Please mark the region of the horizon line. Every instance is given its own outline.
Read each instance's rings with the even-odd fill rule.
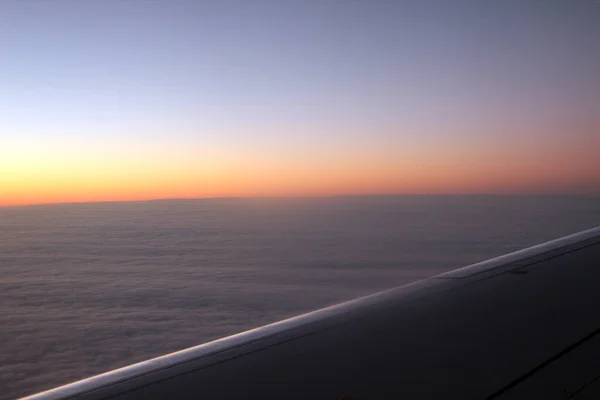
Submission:
[[[276,199],[316,199],[339,198],[411,197],[567,197],[590,198],[600,197],[600,193],[479,193],[476,192],[472,193],[389,193],[355,194],[307,195],[273,195],[239,196],[189,197],[175,197],[123,200],[102,200],[80,201],[66,201],[14,204],[0,204],[0,209],[5,208],[32,207],[38,206],[69,205],[103,204],[110,203],[141,203],[171,201],[190,201],[213,200]]]

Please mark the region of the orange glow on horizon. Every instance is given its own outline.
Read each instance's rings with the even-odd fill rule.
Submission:
[[[171,198],[208,198],[212,197],[315,196],[385,194],[522,194],[573,192],[590,192],[594,188],[585,183],[594,179],[593,170],[582,176],[581,171],[564,169],[551,165],[526,168],[522,165],[502,166],[450,163],[444,161],[435,163],[403,164],[384,166],[373,165],[369,168],[349,165],[329,169],[316,166],[312,168],[240,168],[224,170],[203,170],[168,168],[156,168],[150,171],[114,171],[101,173],[92,171],[61,175],[47,173],[21,180],[1,181],[0,206],[72,202],[125,201]]]
[[[183,146],[170,148],[138,144],[119,147],[44,148],[28,145],[0,151],[0,206],[73,202],[124,201],[176,198],[325,196],[340,195],[439,194],[600,194],[600,163],[596,162],[595,148],[593,139],[538,143],[534,141],[516,146],[495,146],[489,143],[479,147],[460,147],[436,146],[426,149],[394,145],[369,148],[355,144],[336,151],[334,147],[289,149],[268,152],[263,149],[201,149]]]

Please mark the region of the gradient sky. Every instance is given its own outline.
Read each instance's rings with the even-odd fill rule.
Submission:
[[[77,201],[116,200],[187,197],[412,193],[541,193],[600,194],[600,2],[593,0],[484,1],[250,0],[242,1],[92,0],[3,0],[0,4],[0,205]]]

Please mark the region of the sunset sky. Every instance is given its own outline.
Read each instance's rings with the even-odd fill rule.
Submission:
[[[114,0],[5,0],[0,3],[0,205],[186,197],[339,195],[344,194],[426,194],[501,193],[600,194],[600,2],[592,0],[492,1],[224,0],[220,1]]]

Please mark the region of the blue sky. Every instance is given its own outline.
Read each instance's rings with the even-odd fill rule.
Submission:
[[[389,152],[390,146],[414,145],[423,151],[439,145],[485,151],[492,146],[513,147],[551,137],[574,137],[587,147],[599,144],[588,130],[597,128],[600,111],[600,3],[591,0],[507,1],[184,1],[137,0],[70,1],[4,0],[0,7],[0,152],[24,140],[58,149],[77,141],[90,151],[99,143],[111,147],[152,142],[188,147],[214,148],[223,151],[247,142],[250,151],[294,151],[306,147],[353,154],[363,146],[379,147]],[[583,122],[589,125],[582,131],[551,131],[546,126]],[[522,138],[527,131],[536,138]]]

